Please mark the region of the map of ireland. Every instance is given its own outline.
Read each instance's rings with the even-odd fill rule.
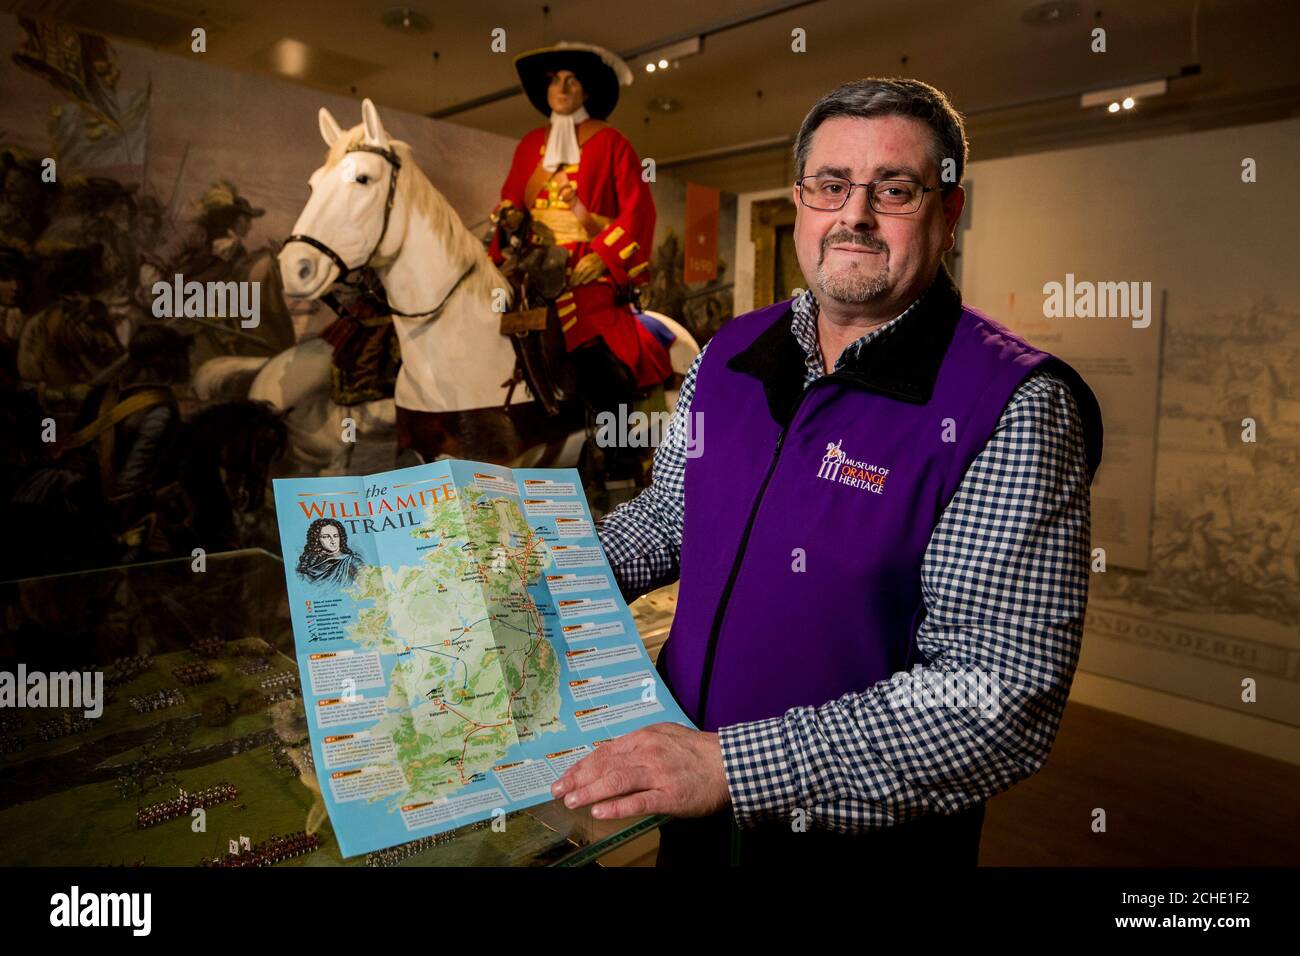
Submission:
[[[690,726],[654,671],[600,548],[576,472],[558,469],[510,469],[476,462],[442,461],[373,476],[279,480],[275,484],[287,579],[316,767],[331,819],[346,856],[385,847],[549,800],[550,783],[602,741],[665,719]]]

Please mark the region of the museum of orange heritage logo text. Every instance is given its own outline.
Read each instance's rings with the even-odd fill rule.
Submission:
[[[874,464],[849,458],[841,448],[842,439],[832,443],[828,442],[816,477],[876,494],[883,494],[890,469]]]

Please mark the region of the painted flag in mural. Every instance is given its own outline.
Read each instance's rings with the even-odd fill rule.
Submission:
[[[688,182],[687,190],[685,224],[686,242],[685,240],[683,279],[684,283],[705,282],[717,277],[717,265],[720,195],[719,190]]]

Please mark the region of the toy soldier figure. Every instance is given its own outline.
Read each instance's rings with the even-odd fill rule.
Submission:
[[[596,45],[562,42],[552,47],[521,54],[514,62],[527,97],[550,122],[529,132],[519,144],[492,220],[503,228],[495,231],[489,252],[498,264],[505,258],[501,233],[512,234],[530,217],[529,243],[555,245],[567,250],[566,287],[554,301],[566,345],[577,372],[579,390],[596,411],[616,411],[619,403],[632,404],[639,391],[662,383],[673,373],[666,349],[636,318],[629,304],[634,289],[649,281],[649,262],[657,213],[636,152],[624,135],[604,121],[617,103],[620,85],[630,85],[632,72],[618,56]]]

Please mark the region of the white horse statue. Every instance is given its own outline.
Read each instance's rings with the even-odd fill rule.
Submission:
[[[307,300],[319,298],[348,272],[368,264],[381,277],[401,348],[402,362],[395,388],[395,405],[431,426],[440,439],[438,457],[467,457],[513,465],[576,466],[585,436],[582,426],[565,425],[560,432],[522,387],[515,391],[509,410],[502,409],[516,360],[512,345],[499,331],[501,314],[492,307],[510,296],[509,285],[457,214],[419,168],[407,143],[389,138],[370,99],[362,101],[362,123],[344,133],[325,107],[318,112],[320,133],[329,149],[325,164],[310,176],[311,195],[278,258],[286,296]],[[200,397],[229,399],[233,383],[253,377],[246,396],[289,410],[290,455],[304,472],[345,473],[352,445],[342,440],[344,419],[352,418],[357,435],[390,433],[399,422],[393,399],[338,407],[330,399],[332,348],[324,340],[311,337],[272,358],[226,356],[203,364],[194,378]],[[672,318],[651,312],[676,336],[668,354],[674,371],[683,376],[700,349],[690,333]],[[664,395],[670,412],[675,405],[676,391]]]

